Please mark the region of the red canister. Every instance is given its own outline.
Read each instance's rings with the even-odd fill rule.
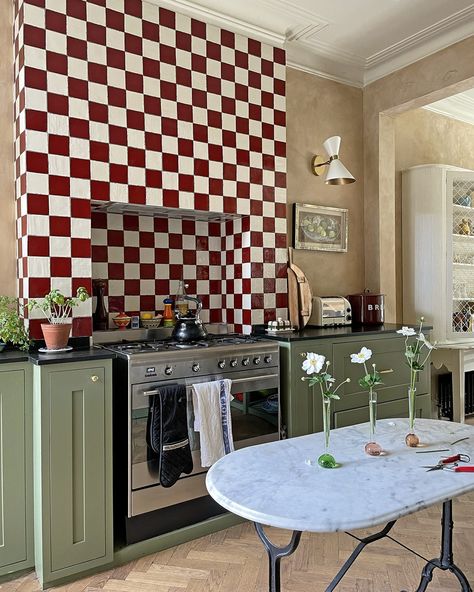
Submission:
[[[375,294],[365,291],[364,293],[348,295],[347,298],[351,304],[352,312],[352,324],[375,325],[384,324],[384,294]]]

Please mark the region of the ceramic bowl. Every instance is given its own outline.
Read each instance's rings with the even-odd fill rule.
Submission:
[[[118,328],[122,330],[126,328],[130,323],[131,319],[131,317],[124,315],[118,315],[112,319],[114,323]]]
[[[162,316],[163,315],[158,315],[150,319],[141,319],[141,323],[144,328],[149,329],[155,329],[161,326]]]

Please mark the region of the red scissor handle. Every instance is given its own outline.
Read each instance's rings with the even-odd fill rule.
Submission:
[[[444,458],[440,460],[439,464],[450,464],[459,461],[465,462],[469,462],[470,458],[466,455],[461,454],[457,454],[449,457]]]
[[[474,472],[474,466],[457,466],[449,469],[450,470],[456,472]]]

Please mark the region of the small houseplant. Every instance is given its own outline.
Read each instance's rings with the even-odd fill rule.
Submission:
[[[0,296],[0,351],[2,351],[7,343],[10,343],[16,347],[24,351],[28,350],[30,343],[28,332],[25,327],[23,315],[21,313],[22,309],[17,298],[6,296]]]
[[[40,301],[30,300],[28,305],[30,310],[37,309],[41,311],[48,321],[48,323],[42,323],[41,326],[47,349],[61,349],[66,347],[72,324],[70,316],[73,308],[90,298],[87,290],[83,287],[78,287],[75,297],[66,297],[57,289],[52,290]]]

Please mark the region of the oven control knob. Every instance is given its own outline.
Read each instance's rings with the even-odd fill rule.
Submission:
[[[242,363],[243,366],[248,366],[250,364],[250,360],[247,356],[246,358],[243,358]]]
[[[166,375],[171,375],[173,371],[173,368],[171,366],[167,366],[164,371]]]
[[[270,355],[268,355],[264,357],[264,362],[268,364],[269,362],[270,364],[272,360],[272,356]]]
[[[256,356],[255,358],[254,356],[253,362],[255,365],[259,365],[261,361],[261,357],[260,356]]]
[[[218,362],[218,367],[221,369],[225,368],[226,364],[225,360],[221,360],[219,361]]]
[[[237,361],[236,359],[232,359],[230,362],[230,366],[234,368],[235,367],[236,367],[238,362]]]
[[[198,372],[200,369],[200,365],[197,363],[193,363],[192,367],[192,371],[194,372]]]

